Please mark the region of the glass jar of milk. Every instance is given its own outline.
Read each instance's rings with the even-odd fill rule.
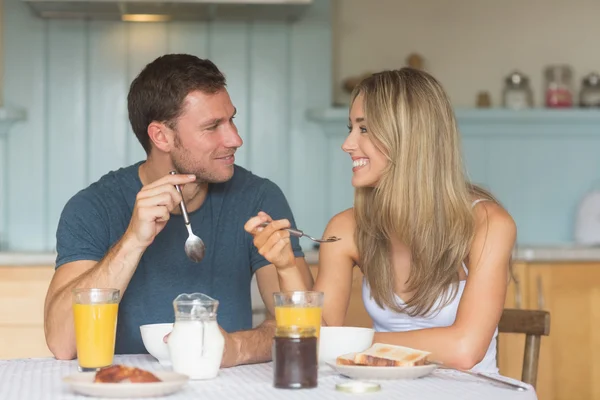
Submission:
[[[194,293],[190,294],[184,293],[176,297],[173,302],[175,321],[173,329],[168,339],[168,347],[173,368],[175,372],[187,375],[191,379],[211,379],[216,377],[220,368],[224,347],[224,338],[216,321],[218,301],[202,293]]]

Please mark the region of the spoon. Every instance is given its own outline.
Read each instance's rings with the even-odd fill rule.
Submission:
[[[181,189],[179,185],[175,185],[176,189],[182,197],[180,204],[181,209],[186,227],[188,231],[189,235],[185,243],[184,250],[189,259],[195,262],[200,262],[204,258],[205,252],[205,245],[201,238],[193,234],[189,218]],[[177,173],[176,171],[169,172],[173,175]]]

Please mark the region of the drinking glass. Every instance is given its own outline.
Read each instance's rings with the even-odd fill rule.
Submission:
[[[112,365],[114,356],[118,309],[120,294],[119,289],[105,288],[73,289],[73,307],[77,355],[79,370],[83,372],[96,371],[101,368]]]
[[[317,339],[320,332],[322,314],[323,298],[324,296],[322,292],[308,291],[295,291],[291,292],[280,292],[274,293],[275,315],[277,326],[282,326],[315,327]]]

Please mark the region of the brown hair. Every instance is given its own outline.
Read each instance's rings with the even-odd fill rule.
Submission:
[[[214,63],[209,60],[186,54],[170,54],[159,57],[147,65],[132,82],[127,99],[129,118],[133,131],[146,152],[150,153],[151,145],[147,130],[149,125],[154,121],[163,122],[175,129],[177,117],[181,114],[185,97],[192,91],[200,91],[211,94],[226,88],[226,80],[224,76]]]

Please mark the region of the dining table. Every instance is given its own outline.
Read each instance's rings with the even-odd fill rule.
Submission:
[[[527,384],[528,390],[519,391],[454,370],[438,368],[428,375],[415,379],[384,380],[374,381],[381,387],[378,391],[360,394],[343,392],[336,389],[336,385],[352,380],[326,365],[319,367],[318,387],[309,389],[278,389],[273,386],[273,362],[269,362],[221,369],[217,377],[209,380],[190,380],[178,391],[162,398],[173,400],[199,399],[206,400],[242,400],[259,399],[263,400],[288,399],[349,399],[353,398],[370,399],[382,399],[397,398],[405,400],[481,399],[492,400],[537,400],[535,389]],[[79,373],[77,360],[62,361],[51,358],[30,358],[26,359],[0,360],[0,399],[29,400],[92,399],[74,392],[63,378]],[[141,368],[152,372],[171,371],[170,367],[159,364],[151,355],[116,355],[113,363]],[[500,377],[509,382],[519,382],[509,378]]]

